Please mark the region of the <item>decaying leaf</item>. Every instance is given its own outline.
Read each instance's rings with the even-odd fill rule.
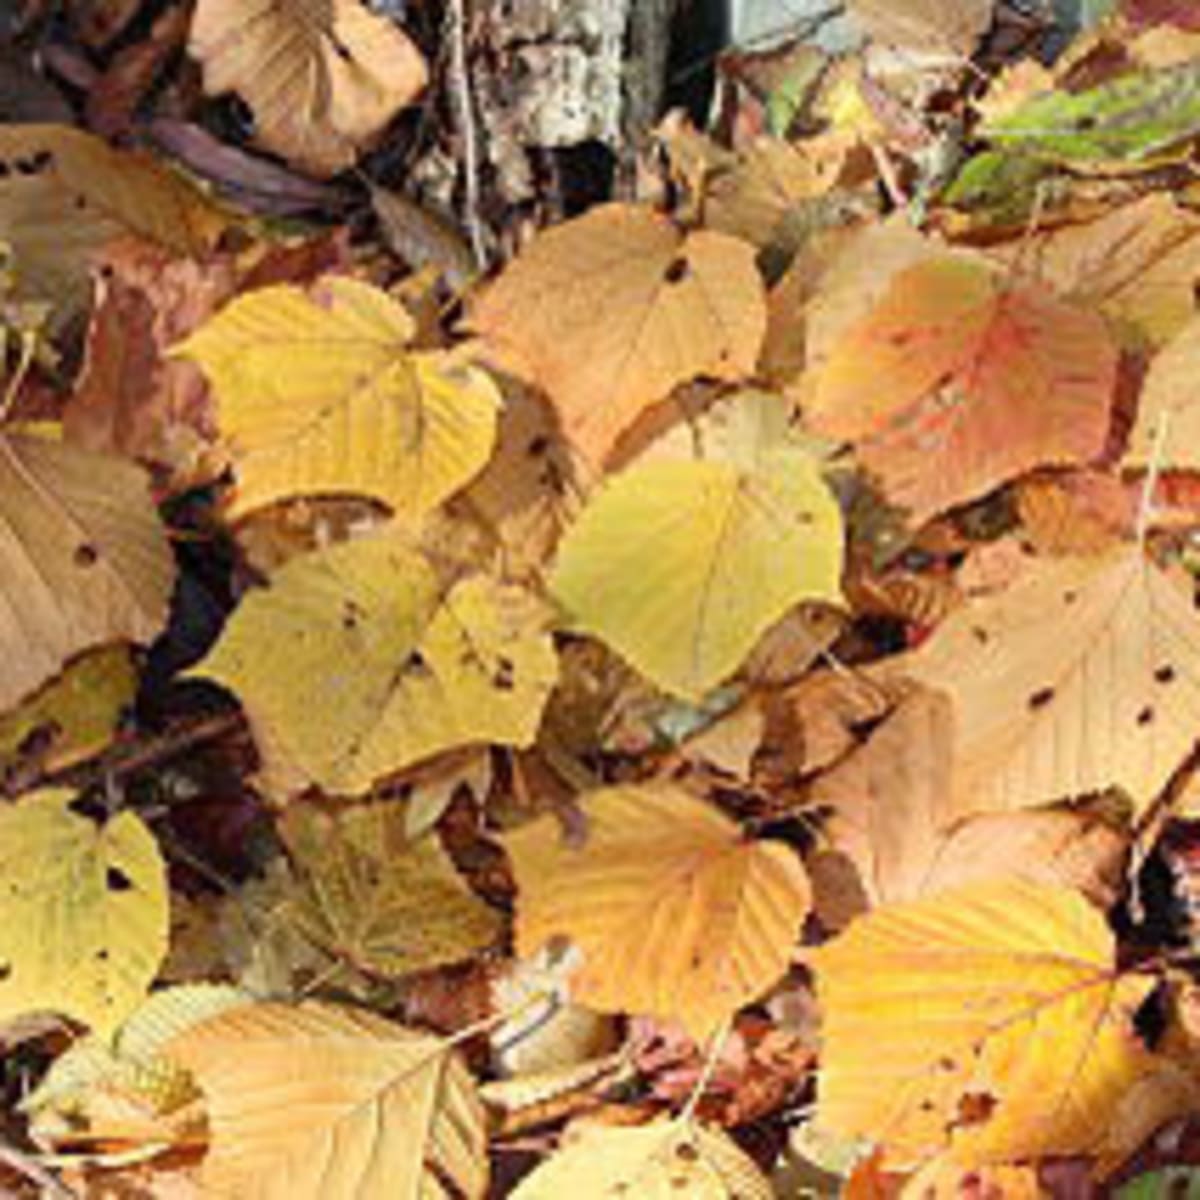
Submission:
[[[1132,1085],[1156,1066],[1131,1025],[1134,1012],[1154,983],[1150,978],[1116,974],[1113,937],[1100,914],[1078,893],[1019,880],[999,880],[879,910],[863,917],[813,955],[824,1016],[823,1059],[818,1086],[818,1124],[842,1136],[860,1136],[882,1144],[889,1167],[911,1169],[947,1149],[964,1165],[1093,1152],[1106,1140],[1106,1120]]]
[[[1145,467],[1153,463],[1156,468],[1194,468],[1200,465],[1196,450],[1197,439],[1200,434],[1200,410],[1195,382],[1197,366],[1200,362],[1200,318],[1192,317],[1153,359],[1142,387],[1136,422],[1130,434],[1129,444],[1123,461],[1128,466]]]
[[[353,163],[358,151],[368,146],[398,111],[417,97],[426,82],[426,68],[420,53],[388,15],[373,12],[359,0],[324,0],[316,6],[303,0],[199,0],[192,22],[188,49],[203,64],[205,90],[214,95],[236,90],[254,111],[259,141],[267,148],[320,175],[329,175]]]
[[[165,535],[150,498],[147,478],[137,467],[115,457],[90,453],[46,438],[9,434],[0,436],[0,568],[7,602],[0,606],[0,650],[5,666],[0,676],[0,710],[9,708],[59,670],[70,656],[97,644],[120,639],[147,642],[157,635],[166,618],[174,566]]]
[[[277,500],[303,494],[355,493],[375,497],[401,512],[421,516],[467,483],[486,464],[494,443],[499,392],[486,373],[443,353],[410,353],[405,348],[414,328],[403,307],[380,290],[349,278],[325,277],[309,292],[287,285],[258,289],[235,300],[174,349],[202,366],[218,397],[220,431],[230,444],[238,480],[235,510],[238,514]]]
[[[483,741],[525,746],[532,741],[558,669],[540,604],[526,591],[483,576],[467,577],[442,596],[432,566],[403,540],[386,532],[337,545],[290,561],[273,576],[270,587],[247,595],[228,622],[215,648],[193,670],[227,685],[243,702],[262,751],[266,775],[282,791],[294,790],[311,781],[334,793],[361,793],[376,779],[447,749]]]
[[[472,325],[497,347],[514,351],[558,411],[565,437],[587,459],[600,463],[622,433],[646,407],[666,397],[673,387],[701,375],[728,380],[751,374],[766,326],[765,298],[750,245],[723,234],[702,231],[684,235],[672,223],[644,208],[614,204],[595,208],[584,216],[543,232],[484,293],[472,311]]]
[[[780,843],[743,841],[739,828],[721,813],[672,786],[609,787],[585,796],[582,806],[587,826],[582,846],[569,846],[556,819],[544,817],[506,837],[519,888],[517,935],[519,953],[531,955],[552,937],[567,937],[582,953],[584,962],[572,982],[578,1001],[602,1011],[647,1013],[680,1020],[698,1040],[708,1036],[739,1007],[755,998],[783,974],[809,902],[809,885],[797,857]]]
[[[1035,563],[1008,591],[964,605],[947,619],[919,650],[896,663],[907,676],[952,695],[956,716],[954,792],[960,811],[1001,811],[1122,787],[1139,810],[1151,802],[1192,747],[1200,721],[1200,621],[1188,593],[1134,548],[1120,548],[1095,558],[1065,558]]]
[[[585,509],[561,542],[551,587],[577,629],[600,637],[660,688],[695,700],[736,670],[764,632],[800,600],[839,601],[842,548],[840,511],[820,472],[819,463],[788,438],[783,405],[772,397],[746,394],[745,407],[763,414],[755,436],[739,457],[645,462],[613,476]]]
[[[204,1022],[169,1042],[165,1052],[194,1075],[207,1101],[212,1141],[203,1165],[206,1196],[245,1200],[324,1200],[336,1196],[381,1200],[387,1196],[454,1195],[479,1200],[486,1191],[487,1170],[483,1111],[472,1078],[454,1050],[437,1038],[398,1026],[370,1012],[310,1002],[293,1008],[272,1002],[238,1007]]]
[[[48,299],[59,305],[58,319],[67,317],[85,301],[90,257],[104,242],[122,233],[134,233],[165,246],[179,254],[198,256],[211,247],[228,220],[196,189],[146,155],[116,150],[97,138],[71,127],[48,125],[2,125],[0,131],[0,227],[17,257],[17,297]]]
[[[159,967],[167,946],[167,896],[165,870],[154,837],[132,811],[97,820],[77,810],[78,799],[69,790],[49,789],[30,794],[0,812],[0,877],[5,881],[0,914],[0,1019],[41,1011],[63,1012],[89,1025],[96,1033],[110,1034],[141,1001]]]
[[[623,1128],[590,1126],[524,1179],[513,1192],[513,1200],[559,1200],[568,1194],[581,1200],[616,1200],[634,1194],[642,1200],[769,1200],[775,1193],[754,1163],[723,1131],[683,1120]]]
[[[281,828],[301,884],[292,907],[296,927],[323,950],[374,976],[394,977],[467,958],[495,940],[500,928],[500,915],[473,894],[433,835],[410,841],[404,834],[405,810],[401,804],[378,802],[328,815],[304,804],[290,807]]]

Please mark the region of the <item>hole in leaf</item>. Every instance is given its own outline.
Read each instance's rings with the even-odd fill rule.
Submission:
[[[1055,691],[1053,687],[1045,687],[1036,691],[1029,696],[1027,703],[1030,710],[1035,711],[1043,707],[1051,702],[1055,695]]]

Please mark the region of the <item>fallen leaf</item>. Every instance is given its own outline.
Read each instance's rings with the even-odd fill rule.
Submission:
[[[672,786],[609,787],[586,795],[580,804],[586,821],[585,841],[578,848],[567,844],[557,819],[546,816],[505,837],[518,885],[517,942],[520,955],[531,955],[552,937],[567,937],[583,954],[583,964],[572,980],[573,995],[583,1004],[605,1012],[634,1012],[679,1019],[698,1041],[710,1035],[740,1007],[758,996],[784,973],[809,903],[809,886],[798,859],[788,847],[772,842],[746,842],[737,826],[718,811]]]
[[[1132,535],[1136,528],[1136,506],[1128,487],[1111,473],[1099,471],[1074,471],[1049,478],[1032,478],[1020,482],[1016,490],[1015,502],[1024,537],[1036,553],[1047,555],[1094,554],[1110,549],[1121,539]]]
[[[409,842],[403,831],[406,812],[401,804],[378,802],[326,814],[309,805],[292,805],[283,817],[281,831],[300,884],[291,909],[300,932],[328,953],[373,976],[391,978],[465,959],[494,942],[500,930],[500,916],[471,891],[433,835]]]
[[[1017,880],[998,880],[871,912],[812,955],[824,1014],[822,1066],[818,1082],[817,1125],[839,1135],[867,1137],[882,1146],[889,1169],[915,1169],[945,1150],[962,1166],[1090,1153],[1106,1139],[1106,1120],[1137,1080],[1154,1069],[1156,1060],[1141,1044],[1132,1024],[1134,1012],[1153,986],[1152,978],[1117,973],[1114,940],[1100,913],[1076,892]]]
[[[0,606],[0,652],[6,665],[0,680],[0,711],[7,710],[60,669],[68,658],[99,643],[121,639],[147,642],[157,635],[165,621],[174,572],[170,549],[148,493],[148,481],[139,469],[117,458],[90,453],[41,437],[0,434],[0,568],[7,594],[20,600]]]
[[[962,811],[1007,811],[1120,786],[1141,812],[1152,801],[1193,746],[1200,719],[1200,677],[1195,666],[1200,645],[1200,622],[1189,595],[1132,547],[1117,549],[1097,558],[1065,558],[1036,563],[1008,591],[963,605],[915,652],[894,663],[907,677],[951,694],[956,708],[955,801]]]
[[[499,349],[514,351],[550,397],[568,442],[588,459],[599,464],[643,409],[667,396],[674,386],[702,375],[728,380],[751,374],[766,327],[765,297],[749,243],[707,230],[684,235],[671,222],[647,209],[610,203],[541,233],[483,294],[471,310],[471,325]]]
[[[389,16],[373,12],[358,0],[327,0],[315,7],[303,0],[257,0],[248,6],[239,0],[198,0],[191,27],[189,50],[203,65],[205,90],[212,96],[236,90],[254,111],[258,141],[266,148],[323,177],[352,164],[358,152],[371,144],[397,112],[415,99],[426,83],[427,71],[422,55]]]
[[[1200,318],[1192,317],[1152,359],[1142,386],[1136,419],[1122,465],[1143,468],[1153,464],[1155,469],[1192,468],[1200,465],[1200,456],[1194,451],[1200,431],[1200,409],[1195,384],[1195,372],[1200,359]]]
[[[961,64],[971,56],[992,21],[995,0],[848,0],[847,7],[871,38],[895,49],[921,55],[931,53],[948,57]]]
[[[730,458],[652,461],[636,465],[610,478],[567,532],[559,549],[550,588],[578,630],[598,636],[662,689],[695,700],[736,670],[768,629],[801,600],[840,601],[842,542],[840,509],[821,476],[819,463],[788,436],[785,406],[774,397],[750,393],[741,402],[754,431]]]
[[[118,234],[133,233],[160,244],[181,255],[199,256],[212,246],[229,220],[197,189],[146,154],[115,150],[99,139],[70,127],[49,125],[11,125],[0,127],[0,223],[17,259],[17,297],[50,300],[56,305],[56,320],[64,320],[86,302],[90,258],[100,246]]]
[[[138,816],[129,811],[98,819],[79,811],[80,800],[69,790],[46,788],[0,810],[0,876],[6,881],[0,907],[0,1020],[44,1010],[68,1014],[102,1034],[110,1034],[142,1001],[166,952],[168,932],[166,872],[154,838]]]
[[[441,1039],[401,1027],[370,1012],[312,1002],[293,1007],[270,1002],[238,1007],[201,1023],[168,1043],[165,1052],[193,1074],[205,1096],[212,1133],[204,1168],[205,1196],[244,1200],[328,1200],[332,1197],[434,1196],[451,1194],[481,1200],[488,1184],[484,1116],[470,1073],[454,1051]]]
[[[926,261],[895,276],[879,305],[845,331],[812,383],[804,410],[818,433],[856,442],[859,461],[880,478],[888,499],[911,510],[914,522],[982,495],[1009,479],[1043,464],[1086,462],[1098,457],[1105,446],[1119,358],[1100,317],[1065,303],[1031,281],[1005,279],[980,258],[957,253]]]
[[[268,774],[285,793],[311,780],[332,793],[362,793],[377,779],[447,749],[485,741],[528,746],[536,735],[543,704],[556,678],[557,665],[541,606],[524,590],[481,576],[465,578],[442,596],[432,566],[400,539],[385,533],[346,542],[290,561],[273,576],[270,587],[248,594],[229,620],[214,649],[192,670],[230,687],[246,707]]]
[[[411,353],[404,348],[414,328],[403,307],[379,290],[350,278],[331,276],[320,280],[309,293],[287,284],[259,289],[234,300],[173,350],[201,366],[217,394],[221,434],[229,441],[239,484],[233,509],[238,515],[271,502],[301,494],[355,493],[376,497],[397,511],[418,516],[437,506],[480,471],[492,452],[500,393],[488,375],[444,352]]]
[[[634,1194],[641,1200],[769,1200],[774,1194],[769,1182],[743,1150],[725,1132],[682,1119],[626,1128],[590,1125],[523,1179],[512,1193],[513,1200],[560,1200],[567,1193],[577,1200],[611,1200]]]

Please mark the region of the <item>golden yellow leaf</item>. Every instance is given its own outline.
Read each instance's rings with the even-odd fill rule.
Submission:
[[[801,600],[841,600],[842,533],[839,507],[821,476],[819,463],[787,435],[785,406],[774,397],[749,393],[741,405],[754,424],[754,433],[719,459],[645,462],[613,476],[589,503],[560,546],[550,588],[578,630],[598,636],[660,688],[696,699],[736,670],[765,631]]]
[[[16,709],[0,717],[0,775],[28,759],[47,771],[63,769],[102,751],[114,736],[123,713],[133,704],[137,688],[137,674],[127,645],[104,646],[70,663],[62,674],[37,691]]]
[[[348,278],[326,277],[308,293],[287,284],[249,292],[225,307],[173,351],[194,360],[206,373],[218,397],[220,430],[231,446],[238,482],[234,511],[239,514],[273,501],[301,494],[359,493],[377,498],[398,511],[419,515],[437,506],[481,471],[493,448],[499,392],[486,374],[443,353],[408,353],[404,347],[413,330],[411,318],[395,300],[369,285]]]
[[[205,90],[213,95],[236,90],[254,111],[257,136],[262,145],[315,174],[330,175],[352,164],[359,150],[370,144],[397,112],[415,98],[427,80],[424,58],[389,16],[375,13],[358,0],[221,0],[199,0],[192,21],[188,50],[203,64]]]
[[[100,139],[70,127],[49,125],[3,125],[0,134],[0,226],[17,259],[17,298],[49,300],[62,307],[61,317],[87,299],[89,258],[102,244],[121,233],[136,233],[181,254],[198,256],[212,246],[228,219],[193,186],[146,155],[113,149]]]
[[[733,380],[752,373],[766,325],[765,295],[754,262],[754,247],[727,235],[704,231],[684,235],[669,221],[644,208],[612,204],[541,233],[483,294],[471,313],[473,326],[498,348],[515,350],[547,393],[559,415],[565,437],[584,457],[599,463],[636,416],[679,384],[700,375]]]
[[[165,872],[154,838],[137,815],[125,811],[104,820],[76,811],[74,793],[59,788],[33,792],[0,812],[0,879],[5,880],[0,903],[0,1020],[36,1011],[62,1012],[80,1020],[99,1033],[109,1033],[138,1005],[153,979],[166,950],[168,917]]]
[[[290,807],[280,827],[301,885],[291,909],[298,929],[323,950],[374,976],[394,977],[464,959],[496,940],[501,924],[499,914],[471,891],[434,835],[410,841],[403,832],[407,811],[401,803],[377,802],[327,813],[305,804]]]
[[[511,1196],[517,1200],[620,1200],[633,1196],[641,1200],[770,1200],[775,1195],[769,1182],[753,1162],[724,1131],[677,1119],[633,1127],[589,1126],[522,1180]]]
[[[954,791],[960,811],[1009,810],[1120,786],[1140,809],[1151,802],[1192,747],[1200,721],[1200,623],[1189,594],[1133,548],[1120,548],[1103,556],[1038,561],[1006,591],[965,604],[953,613],[915,653],[896,661],[896,669],[918,681],[950,693],[956,708]]]
[[[274,575],[269,588],[248,594],[229,620],[215,648],[193,670],[231,688],[243,702],[263,755],[266,773],[282,787],[299,787],[309,780],[334,793],[362,793],[376,779],[444,750],[472,743],[531,744],[536,734],[542,708],[558,672],[542,606],[527,592],[480,575],[463,579],[442,597],[430,563],[387,531],[291,560]]]
[[[889,1168],[907,1170],[948,1149],[964,1165],[1090,1153],[1106,1140],[1106,1119],[1134,1083],[1154,1068],[1156,1059],[1141,1045],[1132,1023],[1133,1012],[1155,984],[1152,978],[1116,974],[1114,940],[1101,915],[1075,892],[1020,880],[997,880],[874,911],[812,955],[824,1017],[822,1067],[818,1083],[817,1124],[837,1134],[865,1137],[882,1145]]]
[[[406,1029],[366,1011],[313,1003],[293,1007],[266,1002],[232,1009],[179,1036],[166,1051],[194,1075],[207,1099],[212,1141],[204,1162],[205,1195],[217,1200],[389,1200],[394,1197],[462,1195],[467,1200],[480,1200],[487,1188],[484,1117],[473,1079],[455,1052],[439,1038]]]
[[[0,573],[9,602],[0,607],[0,653],[5,665],[0,677],[0,711],[8,708],[61,669],[68,657],[99,643],[121,639],[150,641],[165,621],[174,572],[172,556],[148,491],[148,480],[141,470],[122,459],[88,452],[41,437],[0,434]]]
[[[572,984],[579,1002],[602,1011],[644,1013],[680,1020],[697,1039],[704,1039],[740,1007],[762,993],[784,973],[809,904],[809,885],[798,858],[781,843],[745,841],[738,826],[712,807],[669,785],[607,787],[583,798],[586,832],[582,846],[566,845],[560,824],[550,816],[538,820],[505,838],[518,884],[517,942],[520,955],[531,955],[553,936],[567,937],[583,953],[583,963]]]

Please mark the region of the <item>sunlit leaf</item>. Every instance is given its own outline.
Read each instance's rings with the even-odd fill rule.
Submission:
[[[518,886],[517,940],[520,954],[531,955],[552,937],[568,937],[583,953],[583,964],[573,980],[573,994],[585,1005],[604,1011],[644,1013],[681,1020],[698,1039],[711,1034],[723,1020],[775,982],[785,970],[809,903],[809,883],[795,854],[781,843],[745,841],[738,827],[718,811],[672,786],[625,786],[591,792],[582,803],[587,830],[580,845],[567,844],[558,820],[544,817],[506,837],[505,845],[513,860]]]

